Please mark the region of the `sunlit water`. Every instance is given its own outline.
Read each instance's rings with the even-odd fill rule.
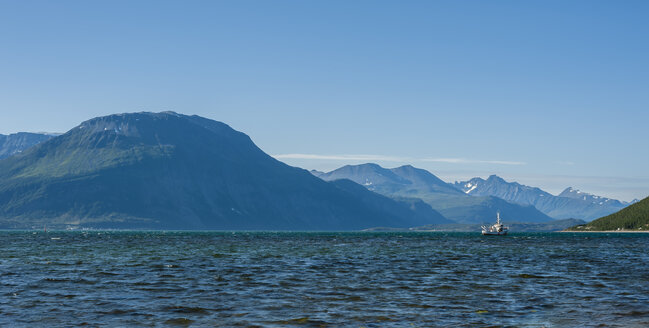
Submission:
[[[0,326],[155,326],[178,325],[203,326],[408,327],[453,326],[519,326],[527,327],[602,326],[632,327],[649,326],[649,234],[619,234],[515,233],[506,237],[483,237],[476,233],[281,233],[181,232],[24,232],[0,231]]]

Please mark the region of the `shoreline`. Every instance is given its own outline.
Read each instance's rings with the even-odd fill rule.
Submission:
[[[574,233],[649,233],[649,230],[612,230],[592,231],[580,231],[563,230],[557,232]]]

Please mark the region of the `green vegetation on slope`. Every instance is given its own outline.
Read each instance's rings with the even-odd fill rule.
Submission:
[[[222,123],[195,116],[187,116],[168,112],[119,114],[89,120],[61,135],[0,161],[0,228],[68,228],[178,229],[257,230],[358,230],[375,226],[407,227],[446,222],[444,217],[425,204],[397,201],[381,196],[351,182],[328,183],[317,178],[306,171],[281,163],[259,149],[248,136]]]
[[[580,225],[567,229],[571,231],[603,231],[622,230],[645,231],[649,231],[649,196],[641,201],[625,208],[615,213],[598,219],[584,225]]]

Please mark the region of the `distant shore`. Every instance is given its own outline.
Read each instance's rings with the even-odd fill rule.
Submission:
[[[558,232],[575,233],[649,233],[649,230],[615,230],[595,231],[578,231],[566,230],[558,231]]]

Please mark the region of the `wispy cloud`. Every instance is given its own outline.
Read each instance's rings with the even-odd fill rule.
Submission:
[[[425,158],[418,161],[425,162],[439,162],[443,163],[464,164],[488,164],[509,165],[525,165],[525,162],[515,161],[490,160],[478,160],[459,158]]]
[[[331,155],[309,154],[278,154],[272,156],[278,159],[290,159],[313,160],[355,161],[378,161],[401,162],[407,162],[411,163],[420,162],[434,162],[458,164],[485,164],[508,165],[525,165],[525,162],[515,161],[489,160],[479,160],[459,158],[419,158],[403,157],[379,155]]]
[[[276,154],[278,155],[271,155],[277,159],[296,159],[319,160],[324,160],[357,161],[383,161],[404,162],[412,160],[408,158],[391,156],[375,155],[330,155],[308,154]]]

